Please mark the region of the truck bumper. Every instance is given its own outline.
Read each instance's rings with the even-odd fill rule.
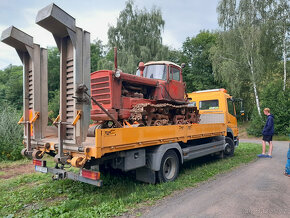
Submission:
[[[43,167],[39,166],[35,166],[35,171],[38,172],[45,173],[49,173],[53,174],[52,178],[53,180],[70,179],[76,181],[78,181],[93,185],[100,187],[101,187],[103,183],[102,180],[95,180],[87,178],[84,177],[79,174],[73,173],[62,169]]]

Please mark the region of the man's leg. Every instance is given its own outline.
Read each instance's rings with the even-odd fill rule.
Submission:
[[[265,154],[266,150],[266,141],[263,140],[262,143],[262,154]]]
[[[269,148],[268,155],[272,156],[273,145],[271,140],[269,143]]]

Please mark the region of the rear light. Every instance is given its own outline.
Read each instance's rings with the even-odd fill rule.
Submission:
[[[46,161],[44,161],[33,159],[33,165],[39,166],[46,167]]]
[[[87,170],[82,169],[84,170],[81,170],[81,176],[89,179],[95,180],[99,180],[100,178],[100,172],[96,172]]]

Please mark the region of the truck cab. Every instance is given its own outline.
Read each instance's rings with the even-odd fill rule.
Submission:
[[[196,106],[198,108],[200,115],[200,124],[219,123],[225,123],[227,127],[227,137],[231,138],[234,142],[237,147],[239,143],[238,131],[235,106],[233,98],[229,95],[225,89],[214,89],[210,90],[206,90],[193,92],[188,94],[192,106]]]

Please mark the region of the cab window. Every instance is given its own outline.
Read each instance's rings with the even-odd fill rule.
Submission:
[[[229,98],[227,100],[228,107],[228,111],[231,115],[236,116],[235,112],[234,105],[233,101]]]
[[[145,66],[144,72],[143,73],[144,77],[152,79],[155,79],[166,80],[166,65],[160,64],[155,64],[153,65],[149,65]]]
[[[177,81],[180,81],[180,70],[176,68],[171,66],[170,75],[171,73],[170,78]]]
[[[200,101],[199,104],[199,109],[202,110],[218,109],[219,107],[219,101],[217,100],[206,100],[204,101]]]

